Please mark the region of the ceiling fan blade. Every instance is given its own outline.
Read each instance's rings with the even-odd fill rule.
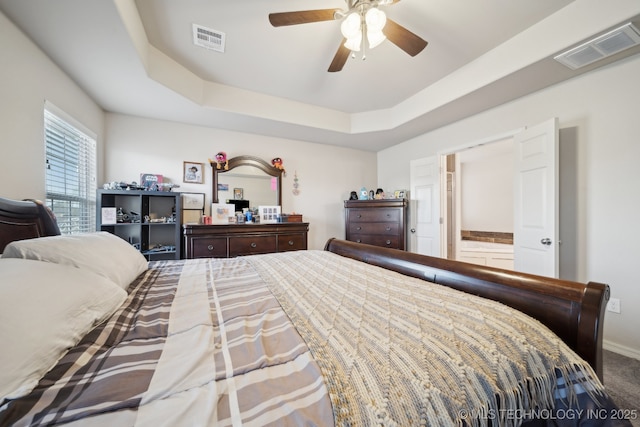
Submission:
[[[311,10],[287,12],[273,13],[269,14],[269,20],[272,26],[276,27],[294,25],[323,21],[334,20],[334,18],[336,11],[342,11],[339,9],[321,9],[319,10]]]
[[[344,37],[328,69],[328,72],[336,72],[341,71],[347,60],[351,51],[344,46],[346,40]]]
[[[385,26],[383,32],[390,41],[411,56],[415,56],[423,50],[427,45],[429,43],[404,27],[387,18],[387,21]]]

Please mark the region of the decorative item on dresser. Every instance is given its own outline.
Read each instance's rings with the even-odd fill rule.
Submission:
[[[97,212],[96,217],[97,231],[104,231],[114,234],[130,243],[144,254],[148,260],[174,259],[180,259],[180,229],[182,209],[182,198],[180,192],[132,190],[104,190],[97,190],[96,204]]]
[[[346,240],[402,250],[407,250],[406,230],[408,201],[404,199],[387,199],[383,200],[344,200]]]
[[[185,255],[186,259],[211,257],[218,258],[228,258],[237,256],[301,250],[307,250],[307,236],[309,223],[299,222],[286,222],[288,223],[265,224],[241,224],[211,225],[189,224],[184,225],[184,241]]]

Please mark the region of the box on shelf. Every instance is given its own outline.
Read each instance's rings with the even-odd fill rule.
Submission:
[[[282,222],[303,222],[302,219],[302,215],[300,214],[282,214]]]

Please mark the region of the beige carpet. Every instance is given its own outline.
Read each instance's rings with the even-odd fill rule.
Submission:
[[[603,356],[604,384],[609,394],[620,409],[624,412],[628,412],[635,415],[635,419],[631,419],[632,424],[636,427],[640,427],[640,360],[627,357],[621,355],[610,351],[604,350]]]

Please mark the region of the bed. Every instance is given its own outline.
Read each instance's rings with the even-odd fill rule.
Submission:
[[[455,426],[496,425],[631,425],[608,396],[602,382],[602,325],[609,288],[605,284],[571,282],[488,268],[330,238],[324,249],[219,259],[157,261],[149,263],[126,242],[106,232],[62,237],[56,227],[43,227],[53,216],[39,204],[39,214],[15,212],[16,202],[0,198],[0,224],[4,245],[0,265],[1,402],[0,425],[98,426],[127,425],[313,426],[408,425]]]

